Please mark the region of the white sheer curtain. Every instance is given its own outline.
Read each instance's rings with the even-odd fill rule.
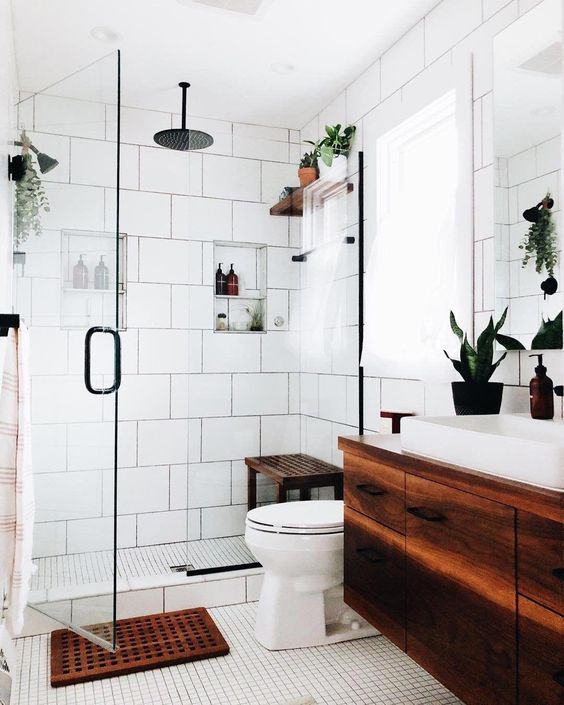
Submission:
[[[453,337],[449,325],[450,308],[465,320],[469,293],[467,275],[460,273],[468,268],[468,250],[461,245],[457,224],[457,192],[459,184],[459,156],[455,91],[450,91],[379,137],[376,143],[375,162],[369,165],[377,170],[372,183],[375,187],[375,207],[369,227],[375,228],[372,247],[367,250],[365,334],[362,364],[368,373],[376,376],[421,379],[432,382],[442,382],[453,378],[450,366],[442,351],[444,347],[451,350]]]

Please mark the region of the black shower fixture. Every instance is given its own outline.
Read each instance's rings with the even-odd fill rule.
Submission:
[[[59,165],[59,162],[54,158],[44,153],[39,151],[31,142],[26,142],[26,146],[36,155],[38,164],[39,166],[40,172],[44,174],[49,172]],[[20,141],[16,141],[14,146],[24,146],[24,143]]]
[[[182,151],[190,151],[204,149],[212,145],[214,140],[212,136],[205,132],[186,128],[186,98],[187,90],[191,85],[186,82],[180,82],[179,85],[182,90],[182,124],[181,128],[176,128],[159,131],[154,136],[154,141],[161,146],[170,149]]]

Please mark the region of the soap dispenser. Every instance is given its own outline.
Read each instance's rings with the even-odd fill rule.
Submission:
[[[104,257],[105,256],[101,255],[99,264],[95,267],[95,289],[106,290],[109,288],[109,272],[107,267],[104,262]]]
[[[546,420],[553,419],[554,415],[553,386],[553,381],[546,375],[547,369],[543,364],[543,354],[534,354],[529,357],[538,357],[538,365],[535,369],[535,376],[531,381],[529,386],[530,390],[530,405],[531,415],[533,419],[541,419]]]
[[[234,265],[232,263],[230,270],[227,276],[227,294],[230,296],[238,296],[239,292],[239,280],[233,269]]]
[[[216,295],[227,295],[227,279],[224,273],[221,268],[222,263],[219,263],[218,268],[216,272],[215,279],[215,290]]]
[[[73,288],[78,289],[88,289],[88,269],[83,260],[84,255],[81,254],[77,263],[73,269]]]

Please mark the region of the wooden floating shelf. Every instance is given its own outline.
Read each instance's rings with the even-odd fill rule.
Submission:
[[[270,215],[275,216],[288,216],[303,217],[303,199],[305,189],[300,187],[270,208]],[[314,193],[314,197],[323,201],[337,194],[345,185],[344,181],[335,182],[319,179],[306,188],[311,189]],[[347,193],[352,192],[354,188],[352,183],[346,183]]]

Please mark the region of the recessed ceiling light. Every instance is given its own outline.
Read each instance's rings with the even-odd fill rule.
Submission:
[[[295,66],[289,63],[280,62],[276,62],[270,65],[270,69],[274,72],[280,74],[287,74],[291,73],[295,70]]]
[[[106,43],[112,43],[118,41],[121,36],[110,28],[105,26],[98,26],[91,29],[90,34],[91,37],[99,41]]]

